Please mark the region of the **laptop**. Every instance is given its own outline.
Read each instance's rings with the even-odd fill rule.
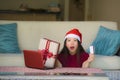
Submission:
[[[30,50],[23,50],[24,56],[24,60],[26,68],[27,67],[34,68],[43,69],[44,67],[42,56],[38,51]]]

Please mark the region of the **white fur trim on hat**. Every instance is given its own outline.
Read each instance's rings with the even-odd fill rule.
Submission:
[[[80,37],[77,35],[73,34],[69,34],[65,36],[65,40],[67,38],[75,38],[79,40],[80,42]]]

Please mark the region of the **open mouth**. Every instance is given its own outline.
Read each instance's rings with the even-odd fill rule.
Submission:
[[[71,46],[70,49],[72,50],[76,47],[73,46]]]

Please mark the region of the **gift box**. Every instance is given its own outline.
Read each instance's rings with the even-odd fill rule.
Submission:
[[[46,38],[42,38],[40,39],[39,48],[39,52],[42,54],[44,66],[46,68],[54,68],[55,63],[56,59],[59,49],[60,43]]]

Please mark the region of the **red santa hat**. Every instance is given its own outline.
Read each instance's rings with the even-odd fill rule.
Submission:
[[[71,30],[66,33],[65,38],[66,39],[67,38],[71,38],[69,37],[74,38],[78,39],[82,44],[82,35],[79,31],[79,30],[75,28]]]

